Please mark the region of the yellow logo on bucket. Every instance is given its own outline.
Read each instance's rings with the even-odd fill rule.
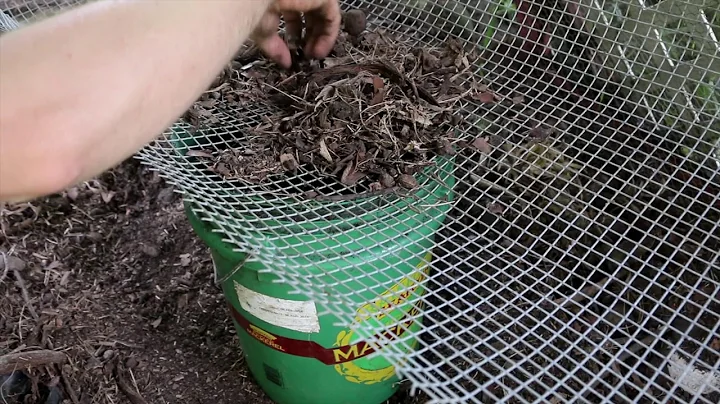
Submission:
[[[249,326],[246,330],[249,334],[259,341],[277,350],[285,352],[285,350],[282,346],[277,344],[275,341],[277,338],[276,336],[261,329],[253,325],[249,325]]]
[[[421,311],[421,307],[414,307],[408,312],[402,312],[399,308],[419,287],[429,274],[429,263],[432,257],[431,253],[428,253],[412,273],[383,293],[373,302],[364,305],[357,310],[357,314],[354,320],[355,324],[366,323],[372,319],[384,325],[388,328],[381,333],[388,337],[399,336],[415,322],[411,317],[398,325],[389,326],[391,324],[396,324],[405,316],[415,317]],[[379,367],[377,362],[387,365],[387,361],[381,358],[377,358],[369,361],[365,356],[374,349],[368,342],[353,343],[354,332],[349,330],[343,330],[337,336],[335,347],[345,347],[345,349],[337,348],[332,351],[336,363],[335,370],[346,378],[349,382],[369,385],[389,380],[395,373],[395,367],[391,365]],[[413,341],[413,348],[417,342]]]

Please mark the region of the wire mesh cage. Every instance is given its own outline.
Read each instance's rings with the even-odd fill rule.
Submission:
[[[369,16],[366,34],[394,35],[409,51],[399,56],[402,62],[422,63],[416,49],[460,42],[453,61],[455,79],[472,85],[488,96],[451,100],[464,125],[447,140],[458,151],[434,156],[413,175],[415,192],[386,192],[359,182],[349,185],[303,164],[292,175],[270,176],[259,182],[225,179],[217,164],[209,171],[201,158],[230,150],[237,160],[256,139],[256,128],[281,124],[266,119],[277,111],[260,99],[238,99],[238,89],[260,86],[243,51],[224,73],[224,82],[210,89],[187,115],[138,156],[182,190],[193,210],[240,250],[266,265],[273,274],[349,326],[434,403],[537,402],[720,402],[720,23],[718,0],[533,0],[433,1],[356,0],[342,2],[343,9],[360,8]],[[12,1],[4,13],[22,22],[59,4],[42,2],[36,7]],[[357,311],[356,298],[401,284],[405,286],[377,301],[372,313]],[[403,301],[413,306],[404,317],[373,321]],[[359,131],[374,111],[361,109],[347,124]],[[419,270],[408,277],[386,270],[401,261]],[[361,255],[375,260],[372,266],[347,266],[348,257]],[[330,154],[338,149],[317,144],[308,146],[311,153]]]

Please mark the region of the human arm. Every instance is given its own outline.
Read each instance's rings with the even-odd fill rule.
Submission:
[[[225,0],[191,1],[144,0],[140,1],[98,1],[0,36],[0,200],[24,200],[59,191],[75,183],[92,177],[124,160],[171,125],[203,92],[262,20],[264,28],[256,35],[264,49],[283,64],[283,45],[269,27],[277,18],[266,12],[272,7],[313,7],[308,3],[327,4],[337,0]],[[313,53],[320,55],[326,50],[321,45]]]

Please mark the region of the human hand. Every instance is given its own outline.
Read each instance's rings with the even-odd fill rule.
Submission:
[[[303,51],[306,56],[313,58],[325,58],[332,49],[338,36],[341,23],[341,15],[338,0],[275,0],[251,37],[266,56],[274,61],[284,68],[290,68],[292,64],[292,58],[290,48],[287,43],[278,35],[278,28],[281,14],[284,17],[288,42],[292,45],[297,45],[300,41],[303,27],[302,20],[303,14],[305,18],[306,36],[303,41],[304,45]]]

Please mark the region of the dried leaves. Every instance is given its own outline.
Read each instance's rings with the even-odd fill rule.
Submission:
[[[245,61],[243,84],[227,84],[233,88],[241,88],[242,98],[253,98],[280,111],[252,130],[251,136],[238,140],[240,147],[214,153],[211,159],[197,152],[193,155],[208,162],[214,172],[226,178],[241,179],[255,183],[265,181],[271,176],[296,171],[299,167],[337,178],[341,184],[375,190],[395,187],[414,188],[418,185],[415,175],[430,163],[435,155],[454,155],[455,133],[463,129],[464,122],[456,110],[460,101],[473,99],[491,103],[495,96],[487,85],[476,82],[469,68],[478,55],[465,51],[459,42],[451,41],[441,48],[414,48],[382,31],[366,32],[351,38],[342,32],[330,57],[320,63],[303,61],[296,72],[283,72],[257,55],[255,59]],[[352,24],[346,15],[345,25]]]
[[[332,157],[323,138],[320,141],[319,152],[322,157],[330,163],[334,162],[333,161]]]
[[[296,171],[299,166],[295,158],[292,154],[288,153],[285,153],[280,155],[280,161],[283,167],[286,171]]]
[[[485,154],[489,154],[492,152],[492,148],[488,141],[488,139],[484,137],[478,137],[472,142],[471,146]]]

